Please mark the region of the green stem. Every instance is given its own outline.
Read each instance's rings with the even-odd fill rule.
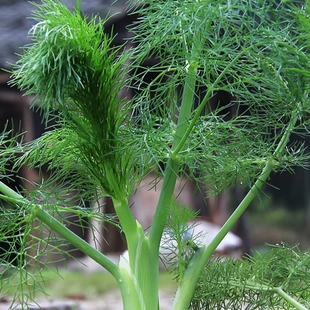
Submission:
[[[180,165],[177,156],[178,152],[182,150],[182,146],[176,151],[187,129],[189,120],[191,114],[194,101],[197,75],[198,66],[197,57],[199,48],[202,44],[200,38],[200,34],[196,34],[193,40],[191,59],[188,60],[187,67],[187,75],[185,79],[179,116],[169,159],[166,166],[163,184],[156,210],[149,234],[149,251],[154,259],[149,264],[149,270],[152,270],[156,267],[157,280],[158,278],[158,262],[160,241],[167,219],[170,209],[173,195]],[[155,273],[153,276],[156,277]]]
[[[123,302],[123,310],[130,310],[134,309],[141,310],[146,310],[146,308],[142,293],[134,275],[126,259],[121,257],[119,262],[121,277],[119,283],[121,293]]]
[[[168,161],[167,166],[165,170],[165,175],[159,199],[157,205],[156,211],[154,216],[150,231],[149,236],[150,243],[159,250],[160,240],[166,223],[170,208],[176,182],[179,166],[178,162],[170,158]]]
[[[141,261],[145,271],[148,272],[152,271],[154,280],[158,282],[158,262],[160,242],[170,209],[171,204],[180,165],[177,159],[177,152],[173,151],[179,144],[187,128],[189,117],[190,117],[194,100],[197,74],[197,67],[196,56],[198,44],[194,41],[192,47],[192,51],[193,61],[189,62],[187,70],[187,74],[183,91],[180,112],[178,119],[178,122],[170,156],[166,166],[163,184],[156,210],[151,227],[148,240],[149,256],[151,253],[147,267],[145,262]],[[152,304],[156,305],[154,309],[158,306],[158,299],[156,304],[152,296],[155,292],[148,291],[146,294],[147,300],[152,301]],[[150,283],[144,283],[150,287],[155,287]],[[140,279],[140,284],[143,284],[143,279]],[[142,258],[140,254],[139,256],[140,260]],[[158,283],[157,285],[157,292],[158,290]],[[141,277],[141,272],[139,274]]]
[[[298,111],[294,110],[292,113],[292,117],[286,128],[284,133],[279,143],[270,159],[266,163],[259,177],[236,209],[228,219],[215,237],[208,246],[202,248],[195,253],[184,275],[184,281],[179,285],[173,305],[173,309],[188,309],[192,297],[199,278],[205,265],[212,255],[215,250],[223,239],[225,237],[253,200],[266,182],[277,163],[273,158],[281,154],[287,144],[289,138],[298,119]]]
[[[125,309],[146,309],[146,305],[148,305],[147,309],[158,310],[158,255],[153,253],[153,248],[149,246],[150,244],[148,239],[145,235],[144,231],[140,224],[135,220],[131,212],[126,198],[121,198],[122,194],[117,190],[116,197],[112,199],[116,213],[121,224],[126,237],[128,252],[129,262],[127,265],[123,260],[121,271],[124,277],[123,281],[127,284],[120,287]],[[117,184],[115,184],[116,189]]]
[[[218,76],[212,85],[209,87],[207,92],[203,99],[200,103],[191,121],[187,127],[186,130],[178,144],[174,150],[175,155],[176,154],[180,152],[187,140],[202,112],[205,106],[210,99],[211,96],[214,91],[217,91],[214,89],[217,85],[230,68],[237,62],[237,60],[247,52],[247,49],[245,49],[237,55],[231,62]]]
[[[114,276],[119,286],[121,292],[124,308],[124,310],[129,310],[133,309],[142,310],[147,310],[145,305],[148,301],[156,306],[153,308],[157,310],[158,300],[157,294],[153,291],[159,291],[155,288],[158,287],[158,281],[156,281],[156,270],[152,269],[152,276],[145,270],[145,272],[141,273],[141,280],[137,279],[136,275],[132,273],[132,269],[123,262],[120,267],[114,263],[104,255],[94,248],[63,225],[52,216],[45,211],[42,206],[33,204],[22,196],[1,182],[0,183],[0,191],[5,195],[0,195],[1,199],[20,205],[31,205],[32,215],[45,224],[62,237],[95,261],[103,267]],[[136,236],[144,239],[140,241],[140,256],[142,260],[153,261],[149,258],[151,254],[148,250],[148,245],[147,240],[144,235],[143,230]],[[126,215],[127,208],[123,207],[127,205],[125,200],[121,201],[114,200],[117,209],[121,208],[121,217]],[[143,289],[145,292],[145,286],[141,285],[146,278],[152,281],[152,285],[146,285],[148,289],[147,293],[143,294]],[[140,265],[138,269],[137,267],[138,273],[142,270]],[[129,240],[133,237],[129,234]],[[156,262],[158,263],[158,258],[156,258]],[[148,264],[143,264],[147,267],[148,267]],[[135,224],[135,228],[137,231],[137,227]]]
[[[134,269],[134,265],[136,258],[136,251],[138,244],[138,239],[137,224],[135,220],[134,219],[129,207],[126,199],[120,199],[112,198],[113,204],[120,223],[121,223],[122,229],[123,230],[126,237],[127,245],[129,256],[130,265],[132,269],[133,271]]]
[[[168,161],[165,173],[164,182],[149,235],[150,237],[150,241],[159,247],[161,237],[168,214],[170,209],[171,201],[178,173],[179,169],[177,158],[178,153],[182,150],[187,139],[210,96],[212,89],[210,88],[198,108],[192,121],[188,124],[191,113],[195,95],[195,89],[197,78],[199,48],[203,46],[203,42],[200,33],[196,33],[193,39],[192,50],[192,58],[187,67],[187,75],[185,80],[178,123],[172,146],[171,155],[170,159]],[[215,85],[220,81],[226,72],[246,51],[245,48],[231,63],[217,78],[214,84]]]
[[[274,289],[274,291],[279,295],[291,305],[295,307],[296,309],[301,310],[310,310],[301,304],[296,300],[285,292],[284,292],[282,288],[279,287]]]
[[[172,157],[176,156],[181,149],[183,149],[179,145],[183,138],[183,137],[187,130],[194,100],[195,94],[195,88],[197,77],[197,72],[198,64],[195,60],[188,66],[187,76],[184,84],[185,84],[183,92],[180,113],[178,119],[178,124],[176,130],[175,136],[172,147]]]
[[[114,276],[117,281],[119,278],[119,269],[117,265],[100,252],[91,246],[84,240],[79,237],[74,233],[45,211],[43,210],[42,206],[34,205],[33,208],[33,215],[37,217],[40,221],[44,223],[57,233],[67,240],[70,243],[80,250],[99,264],[103,267]]]
[[[279,295],[284,299],[291,305],[295,307],[296,309],[301,310],[307,310],[307,308],[305,307],[292,297],[285,292],[281,287],[274,287],[252,281],[246,281],[245,284],[246,288],[249,289],[258,291],[268,291],[272,293],[275,293]],[[239,282],[230,281],[229,284],[238,287],[240,287],[240,289],[243,289],[243,284]]]
[[[0,191],[8,197],[7,201],[12,200],[15,202],[17,201],[20,202],[26,202],[27,200],[22,196],[15,191],[13,190],[2,182],[0,180]]]
[[[158,278],[159,274],[157,250],[152,246],[148,239],[144,234],[143,228],[140,226],[140,231],[139,235],[141,236],[139,240],[139,244],[137,250],[137,255],[134,273],[136,280],[137,278],[138,287],[142,294],[144,302],[148,310],[158,310]]]
[[[105,170],[105,174],[109,184],[113,187],[114,191],[114,197],[112,197],[112,200],[114,207],[116,213],[126,238],[127,246],[129,254],[131,268],[133,268],[136,254],[137,240],[137,225],[132,213],[129,207],[126,194],[120,186],[119,182],[115,176],[114,172],[108,165]]]
[[[246,196],[239,205],[238,207],[226,222],[218,233],[208,246],[202,248],[195,253],[186,271],[184,277],[184,281],[180,285],[177,291],[172,310],[173,309],[181,310],[182,309],[188,309],[189,304],[194,292],[196,285],[204,267],[207,261],[208,261],[219,244],[231,229],[237,220],[243,213],[253,199],[256,195],[259,190],[265,183],[273,168],[273,165],[271,161],[268,161],[263,171],[260,176]]]
[[[37,217],[40,221],[44,223],[54,231],[56,232],[64,238],[69,242],[95,261],[102,266],[114,276],[117,281],[119,278],[119,267],[104,255],[95,249],[82,239],[75,234],[49,214],[45,211],[43,209],[41,206],[32,204],[26,199],[22,196],[10,188],[0,181],[0,191],[7,196],[12,199],[14,199],[16,204],[21,205],[26,205],[24,204],[32,205],[32,214]]]
[[[197,58],[199,47],[202,43],[200,40],[200,35],[197,34],[193,40],[192,49],[192,59],[188,60],[187,69],[187,75],[185,80],[179,116],[178,117],[178,122],[175,133],[170,156],[166,167],[163,185],[150,231],[149,236],[150,243],[159,250],[160,241],[169,212],[176,182],[179,170],[179,163],[177,159],[177,154],[181,149],[178,147],[188,127],[188,123],[191,113],[194,100],[198,66]],[[178,152],[174,150],[178,148]]]

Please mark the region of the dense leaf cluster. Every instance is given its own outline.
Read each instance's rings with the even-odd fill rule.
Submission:
[[[107,195],[114,197],[120,193],[125,196],[129,195],[136,181],[133,177],[132,172],[136,164],[135,159],[143,162],[140,156],[135,154],[135,146],[128,147],[128,134],[130,130],[129,113],[130,103],[126,103],[118,96],[126,81],[126,62],[130,54],[125,52],[120,55],[120,48],[112,48],[113,37],[105,32],[104,27],[105,20],[95,17],[88,21],[77,8],[71,13],[64,5],[57,1],[43,1],[34,14],[35,24],[30,31],[33,43],[24,49],[24,54],[16,64],[11,83],[16,84],[22,89],[26,89],[28,94],[35,94],[35,99],[40,101],[39,106],[47,120],[52,120],[56,122],[56,126],[42,137],[25,147],[23,156],[18,164],[29,161],[32,167],[41,167],[47,163],[50,171],[56,170],[59,181],[69,180],[75,183],[76,187],[80,187],[81,183],[89,185],[92,191],[97,187]]]
[[[197,170],[208,176],[208,183],[216,193],[234,184],[239,177],[246,185],[250,185],[266,162],[274,153],[292,115],[297,115],[293,132],[300,134],[304,133],[308,126],[309,100],[308,96],[309,84],[308,76],[299,73],[309,66],[308,47],[300,32],[299,15],[295,15],[302,2],[295,1],[289,4],[282,2],[278,4],[264,1],[216,1],[155,1],[151,1],[138,11],[142,15],[132,30],[135,40],[138,44],[136,59],[154,57],[159,61],[155,67],[140,69],[135,85],[141,99],[137,110],[149,120],[152,113],[159,115],[163,111],[168,111],[166,124],[173,122],[179,103],[174,94],[166,100],[156,94],[171,94],[171,87],[180,95],[184,88],[189,66],[194,63],[197,67],[196,82],[194,91],[196,104],[192,107],[192,116],[186,120],[189,127],[188,138],[178,156],[194,175]],[[296,164],[295,155],[299,156],[299,163],[303,164],[307,158],[302,143],[293,143],[276,155],[279,167],[288,169]],[[157,80],[145,86],[141,80],[150,73],[158,76]],[[153,151],[160,145],[155,143],[145,148]],[[220,98],[223,93],[230,96],[229,102]],[[169,132],[162,134],[162,138],[172,136]],[[173,128],[166,126],[160,130],[168,129],[172,134]],[[154,90],[154,85],[162,81],[158,89]],[[196,47],[196,54],[192,53],[192,46]],[[147,107],[157,107],[147,112]],[[166,140],[167,146],[172,141]]]
[[[297,247],[293,248],[289,247],[285,244],[274,246],[265,253],[253,253],[253,256],[241,260],[225,259],[227,260],[216,259],[207,264],[201,277],[194,297],[192,301],[192,309],[292,309],[292,304],[287,303],[283,296],[287,293],[306,307],[310,307],[310,280],[309,275],[310,261],[309,252],[303,253]]]

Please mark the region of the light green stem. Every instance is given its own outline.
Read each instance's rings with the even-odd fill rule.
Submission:
[[[197,33],[193,39],[192,50],[192,59],[188,64],[186,81],[185,79],[180,112],[178,119],[178,123],[172,147],[171,156],[168,161],[165,173],[164,181],[153,222],[150,232],[150,239],[153,245],[153,242],[159,247],[161,237],[168,214],[170,209],[171,201],[178,173],[179,167],[177,156],[184,146],[187,139],[210,96],[212,92],[211,87],[208,91],[206,95],[200,104],[190,124],[189,121],[194,101],[198,66],[197,57],[199,54],[199,50],[203,43],[200,33]],[[247,50],[243,50],[236,58],[232,60],[231,64],[219,75],[214,84],[215,85],[220,81],[226,72]]]
[[[139,308],[139,305],[144,305],[141,301],[141,294],[139,294],[139,287],[138,287],[134,277],[128,277],[129,271],[124,273],[124,269],[120,270],[119,266],[114,263],[103,254],[91,246],[84,240],[79,237],[45,211],[42,206],[33,204],[18,193],[7,186],[2,182],[0,182],[0,191],[5,195],[1,195],[1,199],[6,200],[21,206],[26,204],[31,205],[32,215],[36,217],[54,231],[60,235],[71,244],[73,245],[95,261],[103,267],[114,276],[119,286],[124,304],[124,309],[129,310],[133,309],[146,310],[143,307]]]
[[[105,174],[109,184],[113,187],[114,191],[114,197],[112,197],[112,200],[114,207],[116,213],[126,238],[127,246],[129,254],[131,268],[133,268],[133,263],[135,259],[135,255],[137,244],[137,225],[129,206],[126,194],[123,189],[122,184],[120,184],[115,176],[114,171],[110,169],[109,164],[105,169]]]
[[[123,301],[123,310],[130,310],[134,309],[141,310],[146,310],[146,305],[140,287],[137,282],[137,280],[130,267],[126,259],[121,256],[119,265],[120,267],[121,276],[120,281],[120,289]]]
[[[274,291],[285,300],[291,305],[295,307],[296,309],[301,310],[310,310],[301,304],[296,300],[285,292],[282,288],[275,288]]]
[[[134,218],[130,210],[127,199],[123,197],[122,193],[120,191],[116,191],[116,197],[112,198],[113,204],[126,238],[128,251],[129,263],[127,267],[124,263],[122,264],[127,268],[122,269],[126,285],[120,286],[121,293],[123,297],[123,301],[125,309],[146,309],[144,305],[148,305],[148,310],[158,310],[158,256],[154,255],[153,250],[149,245],[149,241],[144,232],[141,226]],[[113,176],[109,176],[112,181],[115,182]],[[117,188],[118,184],[115,184],[114,188]]]
[[[173,309],[177,310],[188,309],[192,297],[199,278],[205,265],[211,257],[213,253],[223,239],[225,237],[253,200],[266,182],[277,163],[277,162],[274,158],[281,154],[285,148],[295,125],[298,119],[298,109],[292,111],[292,116],[279,143],[270,159],[266,163],[266,164],[257,180],[242,201],[223,226],[215,237],[208,246],[202,248],[195,253],[185,273],[183,282],[179,285],[173,305]]]
[[[64,238],[71,244],[73,245],[95,261],[103,267],[108,271],[118,280],[119,276],[119,269],[117,265],[96,249],[91,246],[84,240],[79,237],[74,233],[58,221],[52,216],[45,211],[42,206],[34,205],[33,208],[33,215],[35,216],[42,222],[49,226],[52,230],[56,232]]]
[[[256,290],[257,292],[262,291],[268,291],[272,293],[275,293],[282,297],[285,300],[291,305],[295,307],[296,309],[301,310],[307,310],[307,308],[301,304],[299,302],[289,295],[284,291],[283,291],[282,287],[274,287],[252,281],[247,281],[246,280],[245,285],[247,289]],[[238,282],[230,281],[230,284],[241,288],[243,287],[243,284]]]
[[[158,249],[157,257],[159,253],[159,247],[161,238],[166,222],[169,212],[171,204],[175,186],[178,172],[179,168],[179,164],[175,160],[169,159],[165,171],[165,175],[161,191],[153,221],[150,231],[149,236],[149,240],[153,247]]]
[[[149,235],[148,242],[143,244],[138,259],[139,264],[138,273],[140,286],[144,284],[149,286],[148,290],[144,292],[146,300],[148,300],[148,307],[153,307],[151,309],[157,310],[158,306],[158,298],[157,300],[157,304],[154,298],[159,296],[154,296],[155,292],[150,291],[150,288],[154,288],[154,284],[150,283],[150,274],[146,275],[145,273],[152,273],[152,277],[151,281],[156,281],[157,285],[156,295],[158,291],[158,262],[160,242],[170,209],[171,204],[180,165],[177,158],[178,151],[174,151],[177,147],[186,131],[191,113],[194,100],[198,65],[196,60],[197,48],[201,43],[197,36],[192,45],[192,60],[189,60],[187,70],[187,75],[185,80],[179,117],[178,118],[178,122],[170,156],[166,166],[163,184]],[[145,249],[149,249],[146,254]],[[146,281],[147,276],[149,278],[147,282]],[[148,262],[144,260],[148,258]],[[144,257],[141,256],[143,253]]]
[[[272,170],[273,166],[269,161],[265,167],[261,175],[246,196],[242,201],[238,207],[223,226],[219,232],[208,246],[202,248],[195,253],[185,273],[184,279],[178,288],[172,309],[179,310],[184,309],[188,309],[191,299],[194,293],[195,288],[199,278],[206,263],[208,261],[219,244],[231,229],[237,220],[243,213],[253,199],[256,195],[259,190],[264,184],[269,175]]]
[[[205,106],[210,99],[212,94],[216,89],[217,84],[221,81],[223,77],[227,72],[237,61],[239,59],[248,51],[245,49],[243,49],[230,63],[218,76],[212,85],[208,89],[206,94],[200,103],[194,115],[186,129],[186,130],[178,144],[174,150],[176,154],[180,152],[187,140],[202,112]]]
[[[164,180],[150,232],[149,237],[151,245],[159,249],[160,241],[169,212],[176,182],[179,170],[179,163],[177,159],[178,152],[182,149],[179,149],[176,153],[175,150],[179,145],[187,129],[189,120],[191,113],[194,100],[198,64],[196,60],[197,46],[198,48],[197,42],[194,42],[192,48],[193,61],[188,63],[187,76],[185,80],[180,111],[178,122],[170,156],[165,172]]]
[[[45,224],[64,238],[69,242],[91,258],[110,272],[116,279],[119,277],[118,271],[118,266],[109,259],[104,255],[95,249],[91,246],[85,241],[79,237],[58,221],[52,216],[45,211],[41,206],[33,204],[26,199],[22,196],[7,186],[2,182],[0,182],[0,191],[7,196],[15,201],[15,203],[19,205],[23,205],[27,204],[32,206],[32,214]]]
[[[140,237],[137,250],[137,255],[135,267],[134,272],[135,277],[142,294],[144,302],[147,307],[147,310],[158,310],[158,273],[159,269],[158,264],[158,260],[159,260],[156,249],[151,245],[148,238],[144,234],[143,228],[140,225],[139,233]]]
[[[285,292],[281,287],[273,287],[265,284],[259,283],[252,281],[246,281],[245,284],[246,289],[256,290],[257,292],[262,291],[269,291],[269,292],[278,294],[280,296],[285,300],[291,305],[295,307],[296,309],[301,310],[307,310],[307,308],[301,304],[292,297]],[[239,282],[229,281],[230,285],[237,287],[240,287],[240,289],[244,290],[244,284]]]
[[[128,251],[129,255],[130,265],[133,271],[134,269],[134,264],[136,257],[136,252],[138,240],[137,231],[137,226],[136,222],[133,217],[129,207],[126,199],[124,198],[120,199],[112,198],[113,204],[120,223],[126,237]]]

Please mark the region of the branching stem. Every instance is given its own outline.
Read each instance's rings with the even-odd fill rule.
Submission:
[[[298,111],[292,111],[292,116],[280,141],[274,153],[266,163],[259,177],[236,209],[229,218],[209,245],[202,248],[196,252],[191,261],[188,268],[185,273],[184,280],[179,287],[174,301],[173,308],[179,310],[184,309],[188,309],[189,305],[199,278],[204,267],[207,262],[211,257],[215,250],[223,239],[228,233],[250,204],[267,181],[276,164],[274,156],[278,155],[284,150],[294,127],[298,119]]]
[[[187,127],[186,131],[176,148],[173,150],[174,154],[178,154],[180,152],[187,140],[202,112],[205,106],[210,99],[212,94],[214,91],[217,85],[230,68],[235,64],[240,57],[242,57],[247,50],[245,49],[237,55],[231,62],[229,66],[228,66],[221,72],[207,92],[197,109],[194,116]]]
[[[15,200],[16,205],[23,205],[28,204],[32,206],[32,214],[38,218],[38,219],[64,238],[69,242],[102,266],[114,276],[118,282],[119,276],[119,267],[104,255],[95,249],[82,239],[66,227],[45,211],[42,207],[38,205],[32,204],[29,201],[19,194],[0,181],[0,191],[10,198]]]
[[[177,158],[177,154],[174,150],[177,148],[185,133],[188,125],[188,121],[190,116],[195,95],[195,90],[197,70],[198,62],[197,64],[196,57],[198,43],[194,40],[192,47],[192,52],[193,60],[188,64],[187,75],[185,80],[180,111],[178,122],[170,156],[166,167],[163,185],[152,224],[149,236],[151,244],[159,250],[159,246],[161,238],[170,208],[173,194],[179,170],[179,164]]]
[[[252,281],[246,281],[245,283],[245,287],[252,290],[261,291],[267,291],[275,293],[279,295],[291,305],[295,307],[296,309],[301,310],[307,310],[307,308],[301,304],[288,294],[280,287],[274,287],[264,284],[259,283]],[[241,288],[244,289],[244,284],[243,284],[239,282],[230,281],[230,284]]]

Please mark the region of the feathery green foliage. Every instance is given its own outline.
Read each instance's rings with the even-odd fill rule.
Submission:
[[[220,1],[216,3],[207,1],[156,1],[149,5],[156,14],[151,14],[148,6],[138,11],[143,17],[134,28],[134,40],[140,44],[136,52],[137,59],[154,55],[159,61],[160,65],[147,69],[147,73],[161,70],[160,77],[167,75],[168,82],[161,84],[156,93],[163,94],[168,93],[172,84],[181,91],[185,87],[190,65],[195,66],[195,77],[194,104],[187,119],[180,126],[186,124],[187,130],[178,147],[178,158],[192,170],[203,171],[215,192],[220,192],[225,188],[233,185],[240,176],[248,186],[258,176],[267,159],[273,154],[282,160],[279,166],[288,168],[295,163],[295,154],[299,152],[299,159],[303,161],[302,146],[293,144],[279,154],[274,154],[279,142],[279,138],[287,126],[292,114],[298,114],[298,122],[294,126],[294,132],[301,132],[310,123],[303,116],[307,110],[308,95],[306,90],[308,86],[308,78],[294,71],[298,68],[306,68],[308,64],[307,46],[297,33],[297,18],[289,5],[263,1],[232,1],[228,3]],[[154,85],[145,85],[139,109],[144,111],[146,106],[153,106],[159,110],[166,105],[166,101],[160,101],[157,95],[149,96]],[[216,95],[220,92],[227,92],[233,96],[233,102],[218,106]],[[141,76],[137,75],[137,87],[141,87],[140,82]]]
[[[37,140],[16,145],[10,140],[1,151],[1,173],[6,174],[5,156],[19,154],[13,168],[15,172],[24,164],[43,171],[46,166],[48,174],[35,184],[33,191],[20,194],[0,183],[3,217],[0,232],[0,240],[10,244],[9,251],[1,259],[8,277],[1,278],[1,290],[10,285],[11,273],[20,274],[21,284],[34,277],[36,268],[52,249],[63,251],[59,243],[53,243],[60,237],[94,259],[111,273],[119,285],[125,309],[158,310],[158,261],[162,235],[166,229],[172,233],[170,263],[179,286],[171,309],[238,307],[246,303],[251,307],[290,305],[304,310],[309,300],[308,271],[308,255],[289,248],[272,250],[267,256],[257,255],[246,261],[209,261],[215,249],[268,181],[271,172],[286,169],[290,171],[297,165],[307,166],[309,158],[303,140],[309,134],[309,38],[308,7],[301,1],[204,1],[158,1],[132,2],[130,9],[140,17],[130,28],[132,49],[113,47],[113,34],[106,34],[104,28],[108,18],[102,20],[97,16],[89,19],[80,12],[80,2],[72,13],[60,1],[44,0],[36,8],[33,17],[36,23],[29,32],[33,41],[13,67],[11,84],[35,95],[34,106],[38,103],[46,122],[53,120],[56,124]],[[175,208],[174,189],[178,177],[185,174],[209,187],[217,194],[240,181],[248,189],[248,193],[209,245],[197,246],[194,236],[186,236],[191,227],[186,224],[194,213]],[[85,220],[109,221],[119,226],[126,238],[129,260],[121,257],[119,264],[115,264],[68,229],[68,211],[77,217],[76,225],[85,226]],[[164,181],[150,230],[147,235],[131,213],[128,199],[141,181],[153,168]],[[104,197],[111,197],[117,217],[108,217],[97,209],[86,208],[87,202],[97,202]],[[20,285],[13,301],[20,299],[23,306],[36,296],[26,293]],[[126,100],[119,96],[122,90],[130,90],[134,97]],[[279,264],[286,275],[275,282]],[[291,134],[298,136],[298,142],[291,142]],[[146,64],[150,57],[156,60],[155,64]],[[10,254],[18,254],[12,262]],[[284,300],[273,298],[275,293]],[[276,264],[276,270],[267,270]],[[42,288],[36,278],[37,288]],[[47,232],[43,237],[38,231]]]
[[[297,247],[291,248],[284,244],[273,246],[267,253],[253,253],[253,256],[240,260],[227,259],[225,260],[218,259],[207,264],[198,284],[198,288],[195,293],[191,304],[194,309],[242,309],[245,305],[245,309],[292,309],[292,303],[287,298],[286,292],[289,292],[290,297],[299,301],[308,309],[310,305],[310,289],[309,291],[310,280],[309,276],[310,260],[309,253],[302,253]]]

